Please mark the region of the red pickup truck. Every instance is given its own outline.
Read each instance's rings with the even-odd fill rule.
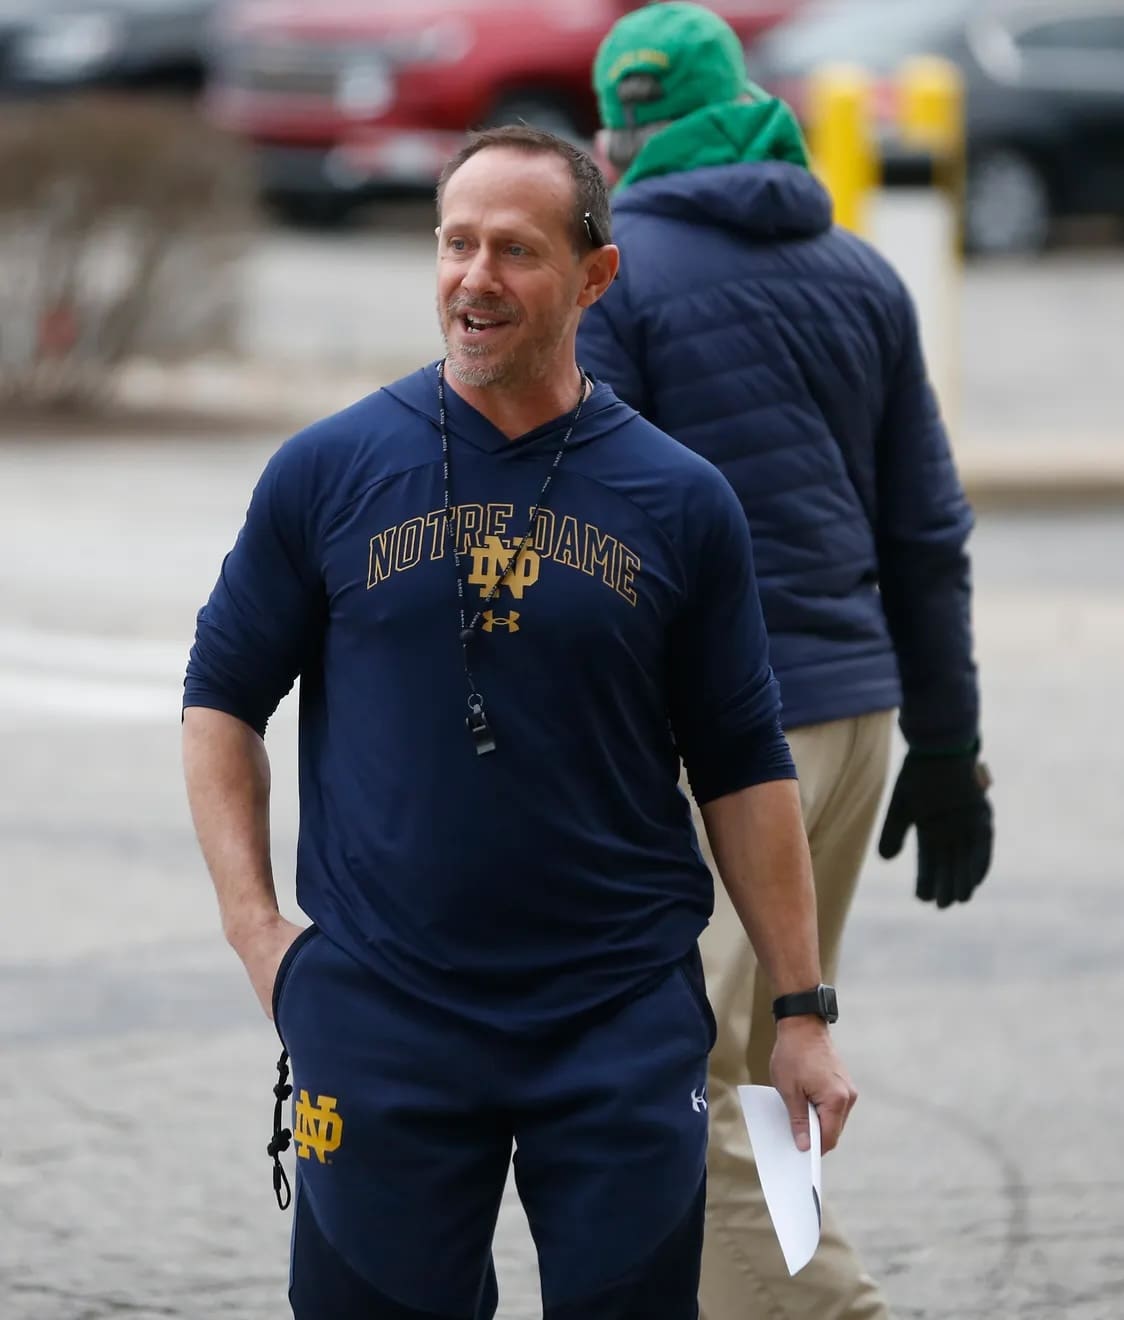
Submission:
[[[600,40],[620,14],[637,7],[636,0],[316,0],[235,0],[222,7],[212,49],[211,76],[205,102],[211,120],[254,145],[260,164],[264,197],[291,220],[329,222],[345,215],[355,203],[380,193],[431,188],[442,164],[459,146],[467,129],[520,120],[581,140],[591,139],[596,126],[596,108],[590,84],[591,65]],[[796,7],[797,0],[713,0],[711,7],[729,20],[748,45]]]

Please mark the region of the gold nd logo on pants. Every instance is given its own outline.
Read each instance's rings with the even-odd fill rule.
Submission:
[[[295,1106],[294,1139],[298,1158],[309,1159],[314,1153],[320,1164],[331,1163],[327,1156],[339,1149],[342,1140],[343,1128],[343,1117],[336,1111],[337,1099],[331,1096],[318,1095],[314,1106],[307,1090],[301,1089]]]

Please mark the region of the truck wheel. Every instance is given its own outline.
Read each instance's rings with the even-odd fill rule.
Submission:
[[[354,208],[350,199],[328,195],[293,193],[272,193],[265,198],[269,210],[280,222],[293,228],[309,230],[331,230],[344,228],[352,218]]]
[[[495,106],[488,119],[488,128],[522,122],[531,127],[546,131],[579,145],[584,144],[584,139],[577,127],[568,106],[560,99],[539,94],[527,93],[504,97]]]
[[[983,254],[1011,254],[1037,251],[1045,246],[1050,233],[1051,210],[1048,186],[1040,168],[1024,154],[1016,150],[1003,148],[986,151],[969,165],[966,191],[965,238],[968,251]]]

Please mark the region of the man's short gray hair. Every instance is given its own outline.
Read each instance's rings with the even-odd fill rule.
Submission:
[[[464,163],[480,152],[492,148],[504,148],[532,155],[544,154],[557,156],[566,163],[574,188],[574,206],[570,225],[575,252],[581,256],[591,248],[609,244],[611,240],[612,217],[607,182],[601,170],[587,152],[566,139],[522,123],[515,123],[475,132],[454,156],[444,166],[437,181],[436,200],[439,220],[445,191],[449,180]]]

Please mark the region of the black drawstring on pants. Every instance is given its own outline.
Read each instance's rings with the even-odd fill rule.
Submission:
[[[283,1211],[291,1204],[291,1189],[287,1176],[279,1158],[280,1154],[289,1148],[292,1136],[291,1130],[282,1126],[284,1102],[292,1095],[293,1087],[289,1084],[288,1051],[283,1049],[277,1064],[278,1081],[273,1090],[275,1098],[272,1137],[267,1148],[267,1153],[273,1160],[273,1187],[279,1208]]]

